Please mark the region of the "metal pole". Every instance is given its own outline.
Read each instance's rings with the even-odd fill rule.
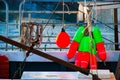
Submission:
[[[118,15],[117,11],[118,13],[117,8],[115,8],[114,11],[114,37],[115,43],[116,43],[120,42],[117,40],[119,39],[118,32]],[[119,45],[117,43],[115,46],[115,50],[119,50]]]
[[[6,37],[8,37],[8,22],[9,14],[8,16],[9,12],[8,14],[9,7],[6,1],[7,0],[2,0],[6,7],[6,20],[5,25],[6,23]],[[6,52],[8,49],[8,44],[6,42]]]
[[[22,14],[22,6],[25,2],[25,0],[24,0],[20,3],[19,8],[19,24],[20,32],[21,30],[21,26],[20,28],[21,24]],[[20,35],[21,35],[21,31],[20,33]]]

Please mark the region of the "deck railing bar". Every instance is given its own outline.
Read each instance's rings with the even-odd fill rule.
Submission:
[[[35,13],[39,14],[42,13],[40,14],[46,13],[47,14],[48,13],[49,14],[54,12],[50,11],[24,11],[24,13],[29,13],[34,14]],[[76,14],[79,12],[77,11],[69,11],[71,12],[65,11],[65,13]],[[18,14],[20,12],[18,11],[14,11],[10,10],[9,13],[14,13]],[[62,11],[55,11],[55,13],[59,13],[62,14],[64,12]],[[0,10],[0,12],[5,13],[5,11],[4,10]],[[23,11],[22,10],[22,12],[23,12]]]
[[[79,23],[68,23],[70,22],[66,23],[65,21],[65,24],[70,25],[80,24],[80,25],[84,24],[82,25],[87,24],[83,22]],[[120,25],[120,23],[116,24],[112,23],[104,23],[103,21],[102,25],[106,24],[109,25]],[[48,24],[61,24],[63,22],[51,22]],[[19,23],[8,23],[8,25],[19,25]],[[37,22],[35,23],[42,24],[47,24],[44,22]],[[98,25],[102,23],[97,22],[96,23],[92,23]],[[0,24],[1,25],[7,24],[4,22],[1,23],[3,24]],[[27,20],[26,22],[28,22]],[[37,19],[36,18],[36,20],[37,20]]]

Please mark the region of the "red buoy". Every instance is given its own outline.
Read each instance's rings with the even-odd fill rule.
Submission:
[[[104,42],[99,42],[101,43],[97,43],[96,46],[98,53],[99,58],[103,61],[105,60],[107,55],[105,54],[107,54],[104,46]]]
[[[70,59],[75,55],[77,50],[79,46],[79,43],[75,41],[72,41],[71,44],[70,48],[67,54],[68,59]]]
[[[0,80],[1,78],[4,79],[8,79],[9,77],[9,60],[7,56],[3,55],[0,54]]]
[[[70,36],[66,33],[64,29],[62,27],[62,31],[57,35],[56,39],[56,43],[58,47],[62,48],[66,48],[70,43]]]

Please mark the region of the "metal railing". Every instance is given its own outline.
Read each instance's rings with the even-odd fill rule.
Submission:
[[[59,48],[59,47],[58,48],[55,42],[42,42],[41,46],[38,49],[43,51],[52,51],[53,50],[53,51],[67,51],[69,49],[69,46],[67,48]],[[120,45],[120,43],[105,43],[106,50],[116,50],[114,48],[115,45],[117,44],[117,45]],[[11,45],[10,44],[8,45],[8,50],[12,50],[13,51],[13,50],[21,50],[18,47],[15,47],[15,46]],[[2,41],[0,41],[0,44],[1,45],[0,48],[1,50],[5,50],[5,47]],[[2,45],[1,44],[2,44]]]
[[[5,18],[6,28],[6,37],[8,37],[8,25],[9,15],[8,10],[9,12],[9,7],[6,1],[7,0],[0,0],[1,1],[5,4],[6,10],[6,18],[5,16],[6,20]],[[7,51],[8,44],[6,42],[6,49]]]
[[[11,38],[18,38],[21,36],[8,36],[8,29],[9,25],[15,25],[20,26],[22,22],[21,19],[22,21],[22,7],[25,2],[25,0],[22,1],[19,6],[19,12],[18,11],[16,12],[15,10],[15,13],[19,13],[19,19],[19,23],[8,23],[9,18],[9,7],[6,1],[4,0],[0,0],[1,1],[3,1],[6,7],[6,12],[5,11],[1,11],[6,13],[6,19],[6,20],[4,24],[6,25],[6,37]],[[56,49],[61,50],[59,51],[64,50],[65,50],[69,48],[70,47],[64,48],[66,49],[61,49],[55,46],[56,47],[47,47],[48,44],[54,45],[56,43],[54,42],[42,42],[43,46],[38,49],[46,50],[50,49],[48,50]],[[6,43],[6,47],[2,46],[1,46],[0,50],[1,49],[9,50],[8,49],[10,50],[11,48],[11,50],[18,49],[20,48],[15,47],[12,45],[7,46],[9,45]],[[111,49],[114,49],[114,45],[116,44],[120,45],[120,43],[116,43],[112,42],[114,43],[105,43],[105,46],[108,47],[109,50],[110,48],[111,47]],[[104,23],[99,21],[96,23],[94,24],[102,24],[108,27],[109,28],[108,26],[111,25],[115,24],[113,23]],[[36,12],[38,11],[33,12],[35,11],[24,11],[24,12],[33,14],[31,13],[43,13],[40,11]],[[49,37],[50,38],[54,37],[55,39],[55,36],[43,36],[43,38],[47,37],[48,38]],[[55,25],[60,24],[62,23],[48,23],[51,25],[52,24],[57,24]],[[75,25],[78,23],[69,24],[71,23],[66,23],[66,24],[71,25]],[[0,45],[2,43],[4,43],[0,41]],[[42,22],[41,24],[46,24]],[[47,12],[50,13],[51,13],[51,11]],[[12,11],[10,11],[11,14],[12,12]],[[84,24],[86,23],[81,23]],[[119,22],[118,25],[120,24]],[[108,24],[110,25],[105,25]],[[60,13],[59,11],[58,13]],[[110,44],[111,46],[109,46]],[[46,49],[45,47],[46,45]],[[14,13],[14,10],[13,12]],[[10,46],[12,47],[9,47]]]

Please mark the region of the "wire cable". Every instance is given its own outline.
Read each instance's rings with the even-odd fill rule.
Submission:
[[[60,3],[60,1],[59,1],[56,6],[54,10],[53,11],[53,12],[50,16],[48,20],[43,29],[44,32],[44,30],[50,21],[58,7]]]
[[[35,40],[37,41],[33,42],[31,46],[29,46],[31,47],[27,49],[25,57],[23,61],[15,72],[12,78],[13,79],[17,78],[19,74],[20,76],[18,77],[21,77],[21,74],[25,66],[25,65],[27,58],[29,55],[31,51],[35,45],[39,40]]]
[[[25,66],[25,64],[27,57],[25,57],[23,61],[15,72],[12,78],[12,79],[16,79],[18,77],[21,77],[21,74]],[[18,76],[18,75],[19,75],[20,76]]]

